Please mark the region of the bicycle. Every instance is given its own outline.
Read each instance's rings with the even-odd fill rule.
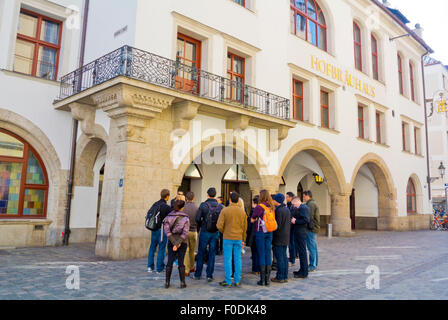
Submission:
[[[435,210],[434,209],[434,214],[432,223],[431,224],[431,230],[443,231],[447,231],[448,229],[448,217],[443,211]]]

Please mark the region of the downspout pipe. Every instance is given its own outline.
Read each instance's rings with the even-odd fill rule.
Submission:
[[[71,206],[72,199],[73,193],[74,177],[75,165],[77,142],[78,130],[78,120],[73,119],[72,124],[72,131],[71,154],[69,174],[67,194],[67,202],[65,214],[65,227],[63,237],[63,245],[68,246],[69,244],[69,239],[71,231],[70,228]],[[83,25],[80,55],[79,64],[79,68],[82,68],[84,64],[85,52],[86,38],[88,17],[90,0],[84,0]],[[78,82],[81,86],[82,79]],[[82,78],[82,72],[81,75]]]
[[[427,51],[426,53],[422,55],[421,60],[423,91],[424,110],[425,114],[425,126],[426,146],[426,150],[427,158],[426,156],[427,164],[427,173],[428,195],[428,199],[430,200],[432,199],[431,182],[430,161],[429,159],[430,155],[429,142],[428,123],[427,102],[426,92],[425,73],[424,58],[431,52]]]

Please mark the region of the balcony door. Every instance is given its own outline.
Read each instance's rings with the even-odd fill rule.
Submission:
[[[178,63],[176,67],[176,84],[175,82],[176,89],[195,94],[199,94],[199,81],[200,83],[199,71],[201,67],[201,42],[178,32],[176,60]]]
[[[228,90],[227,99],[232,102],[243,103],[244,101],[244,95],[245,73],[245,59],[232,53],[228,53],[228,64],[227,62],[228,68],[227,73],[230,80],[230,84]]]

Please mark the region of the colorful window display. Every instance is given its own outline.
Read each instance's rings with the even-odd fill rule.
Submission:
[[[30,145],[15,135],[4,130],[0,130],[0,218],[32,218],[36,217],[41,218],[46,216],[46,205],[48,189],[48,181],[45,169],[40,158]]]

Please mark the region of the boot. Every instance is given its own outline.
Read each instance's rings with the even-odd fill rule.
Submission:
[[[172,269],[174,268],[166,266],[166,278],[165,287],[167,290],[170,286],[170,280],[172,272]]]
[[[270,266],[266,266],[265,269],[266,267],[265,281],[265,285],[268,286],[270,285],[270,279],[272,267]]]
[[[260,275],[260,281],[256,283],[260,286],[264,286],[265,285],[266,271],[266,267],[262,266],[261,268]]]
[[[179,275],[181,284],[180,288],[183,289],[187,287],[185,280],[186,276],[185,271],[186,270],[185,267],[179,267]]]

